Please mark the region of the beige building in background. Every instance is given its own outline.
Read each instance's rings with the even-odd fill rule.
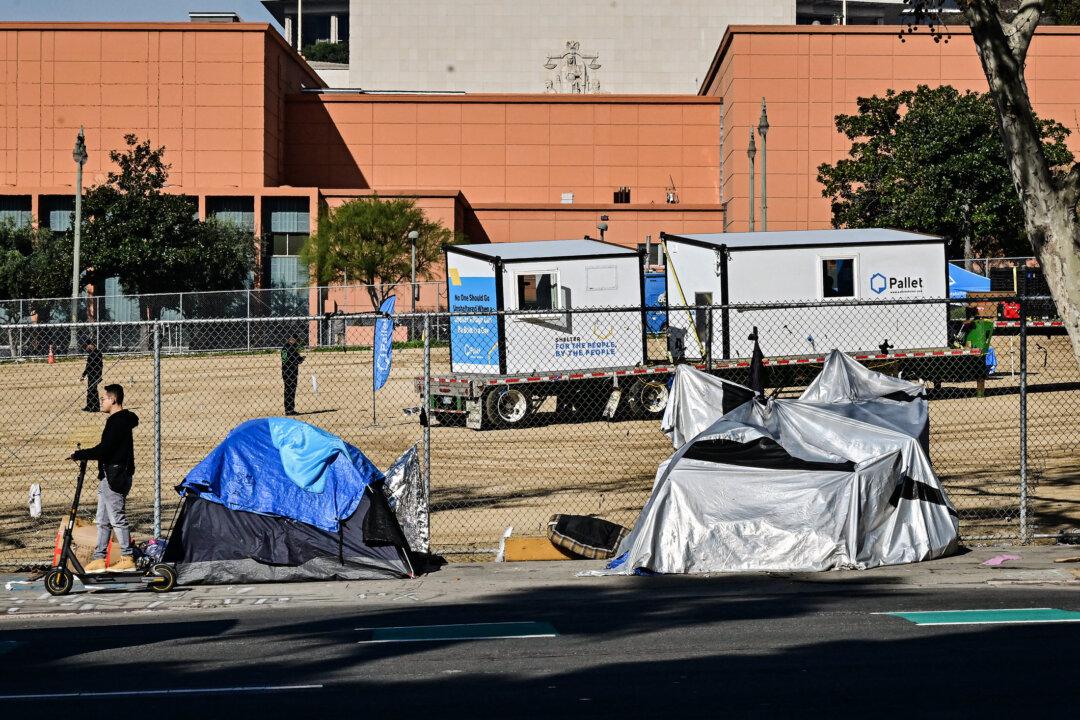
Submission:
[[[350,87],[372,90],[421,90],[514,93],[570,92],[695,94],[727,27],[733,24],[795,24],[794,0],[580,0],[396,0],[389,2],[349,1]],[[569,54],[568,43],[578,43],[576,57]]]

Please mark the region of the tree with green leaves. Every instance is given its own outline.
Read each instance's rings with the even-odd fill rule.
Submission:
[[[349,60],[349,48],[347,42],[337,42],[319,41],[304,48],[303,57],[309,61],[348,64]]]
[[[72,246],[71,238],[29,225],[18,226],[10,221],[0,222],[0,299],[53,298],[70,296],[71,286]],[[40,320],[48,322],[51,307],[47,302],[32,303],[32,308],[38,312]]]
[[[970,241],[970,251],[977,256],[1015,256],[1030,253],[1030,244],[1024,232],[1024,216],[1011,179],[994,107],[987,93],[960,92],[949,85],[933,88],[923,85],[913,90],[857,99],[857,113],[836,115],[836,128],[852,141],[849,157],[818,167],[818,180],[823,186],[823,195],[831,198],[834,227],[888,227],[941,235],[949,240],[951,257],[965,256],[964,238]],[[1055,121],[1037,120],[1046,158],[1054,168],[1064,168],[1074,160],[1064,141],[1070,131]]]
[[[236,289],[243,287],[254,262],[255,242],[250,233],[229,223],[199,220],[193,198],[164,192],[170,166],[164,162],[164,147],[152,148],[149,141],[139,141],[135,135],[125,135],[126,152],[110,151],[110,158],[119,168],[109,173],[106,182],[88,190],[83,201],[82,265],[94,267],[97,278],[118,277],[126,293],[137,294]],[[145,298],[139,314],[145,318],[148,310],[158,313],[168,302],[152,308]]]
[[[1065,3],[1053,3],[1047,0],[955,0],[969,29],[989,87],[989,94],[995,108],[1010,174],[1023,211],[1025,233],[1038,259],[1060,315],[1068,332],[1076,360],[1080,364],[1080,219],[1076,210],[1080,199],[1080,163],[1075,163],[1065,172],[1059,172],[1045,151],[1042,131],[1032,107],[1025,76],[1027,54],[1038,26],[1051,6],[1065,7]],[[905,0],[912,10],[908,33],[915,32],[920,25],[927,24],[935,40],[949,39],[944,23],[945,0]],[[1058,19],[1065,17],[1065,9],[1058,9]],[[899,63],[903,53],[897,53]]]
[[[347,281],[365,284],[373,305],[378,306],[390,295],[396,285],[411,278],[411,244],[408,237],[411,230],[419,233],[416,245],[416,271],[418,277],[430,277],[432,268],[441,259],[443,246],[460,240],[452,231],[428,219],[412,199],[383,199],[373,196],[349,201],[336,208],[320,213],[317,233],[310,238],[301,252],[301,260],[311,266],[320,286]]]

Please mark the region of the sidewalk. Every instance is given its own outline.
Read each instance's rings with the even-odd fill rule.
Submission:
[[[637,577],[615,576],[578,576],[582,572],[602,569],[604,561],[448,564],[436,572],[415,579],[395,580],[180,587],[167,594],[100,588],[86,590],[76,580],[76,589],[67,597],[55,598],[46,594],[41,580],[26,585],[22,576],[0,574],[0,617],[97,613],[217,610],[237,608],[254,609],[302,605],[319,606],[366,606],[421,603],[442,604],[468,602],[529,588],[533,590],[563,586],[605,586],[610,588],[645,583],[674,583],[731,584],[769,583],[776,592],[799,593],[808,591],[807,585],[869,585],[924,589],[991,586],[1076,588],[1080,592],[1080,562],[1054,563],[1054,559],[1080,556],[1080,546],[982,546],[960,555],[934,561],[860,571],[851,570],[820,573],[758,573]],[[997,567],[982,565],[986,560],[1005,554],[1020,556]]]

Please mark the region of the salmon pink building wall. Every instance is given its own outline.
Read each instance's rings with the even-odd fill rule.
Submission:
[[[855,112],[857,97],[913,88],[919,84],[951,85],[959,89],[986,92],[987,84],[971,38],[965,27],[950,27],[950,41],[935,43],[924,28],[900,41],[897,27],[859,26],[733,26],[727,31],[701,90],[704,95],[723,98],[723,158],[724,196],[728,204],[728,231],[747,230],[749,162],[746,154],[749,128],[758,124],[762,96],[768,104],[768,230],[830,228],[831,224],[830,202],[822,197],[816,167],[846,156],[851,143],[835,129],[834,115]],[[1080,27],[1047,27],[1038,29],[1029,52],[1026,76],[1035,111],[1045,118],[1054,118],[1073,131],[1068,143],[1075,153],[1080,151],[1080,88]],[[760,231],[760,141],[758,137],[757,227]]]
[[[719,99],[687,96],[417,95],[373,95],[358,93],[305,93],[288,98],[286,175],[289,184],[371,189],[383,194],[425,196],[434,190],[459,191],[465,209],[458,228],[473,241],[511,241],[595,236],[600,215],[609,215],[609,240],[632,246],[660,233],[719,228]],[[623,185],[631,188],[631,204],[614,204],[612,192]],[[673,184],[680,204],[666,204],[666,192]],[[563,193],[573,194],[573,204],[561,204]]]
[[[292,185],[333,184],[338,187],[411,188],[460,188],[470,203],[559,203],[562,193],[572,192],[576,203],[611,203],[614,188],[630,185],[634,203],[665,203],[665,189],[674,181],[682,203],[717,203],[718,193],[719,100],[689,96],[434,95],[430,96],[348,94],[292,95],[288,102],[289,151],[285,165]]]
[[[322,84],[277,34],[263,24],[5,24],[0,24],[0,80],[4,99],[0,112],[0,186],[16,186],[28,193],[36,188],[69,189],[74,185],[72,147],[79,127],[84,125],[89,156],[83,181],[88,185],[103,181],[111,166],[107,152],[124,147],[124,134],[132,133],[166,148],[166,159],[171,165],[170,184],[196,194],[199,188],[258,188],[281,181],[284,94],[300,90],[302,84],[318,88]]]

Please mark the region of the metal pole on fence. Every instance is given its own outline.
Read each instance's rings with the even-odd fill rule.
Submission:
[[[251,350],[251,289],[245,290],[246,308],[246,342],[247,350]]]
[[[1019,389],[1020,468],[1019,507],[1020,539],[1021,544],[1026,544],[1030,537],[1028,523],[1028,498],[1027,407],[1027,347],[1026,304],[1025,300],[1026,290],[1026,282],[1022,281],[1021,286],[1019,317],[1020,384]]]
[[[183,351],[183,322],[180,322],[178,329],[178,345],[177,349],[181,352]],[[184,321],[184,314],[183,301],[184,293],[179,293],[179,310],[180,320]]]
[[[153,398],[154,418],[154,511],[153,529],[154,538],[161,537],[161,366],[160,343],[160,325],[156,321],[153,326],[153,362],[154,394]]]
[[[423,484],[424,506],[427,513],[428,541],[430,546],[430,506],[429,502],[430,490],[430,385],[430,315],[425,313],[423,323],[423,344],[424,342],[422,401],[421,417],[423,421]]]
[[[714,326],[713,319],[713,308],[709,306],[707,318],[707,343],[705,351],[705,358],[707,371],[711,371],[713,367],[713,331]]]

